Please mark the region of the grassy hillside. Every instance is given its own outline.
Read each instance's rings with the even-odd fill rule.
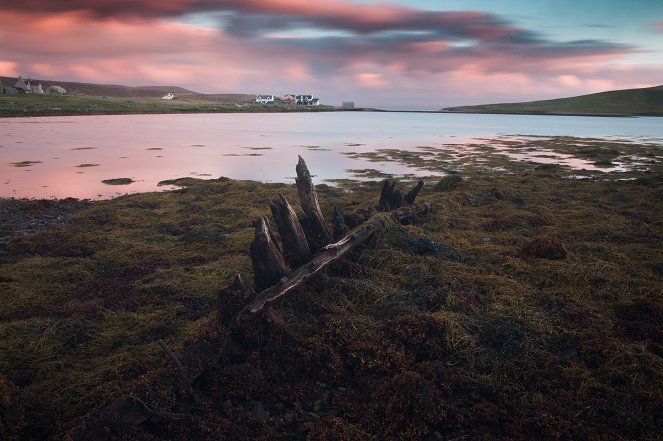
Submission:
[[[133,87],[118,85],[105,85],[43,80],[35,80],[40,82],[45,90],[52,85],[64,87],[68,93],[64,95],[36,94],[3,94],[0,87],[0,117],[117,114],[172,113],[248,112],[322,111],[331,110],[326,105],[314,108],[289,105],[263,105],[254,103],[254,94],[204,94],[173,86],[147,86]],[[14,85],[17,79],[12,77],[0,77],[0,83],[6,87]],[[176,95],[176,100],[162,100],[161,97],[169,92]]]
[[[491,113],[555,114],[584,115],[636,115],[663,116],[663,86],[656,87],[610,91],[574,97],[557,99],[517,103],[505,103],[469,106],[450,107],[442,110],[452,112]]]
[[[141,86],[135,87],[120,85],[94,84],[90,83],[72,82],[38,79],[33,80],[41,83],[44,90],[53,85],[61,86],[66,89],[68,93],[72,94],[102,96],[123,97],[160,97],[169,92],[177,94],[195,95],[199,93],[179,87],[173,86]],[[0,76],[0,81],[3,86],[12,86],[17,82],[17,77],[10,77]]]

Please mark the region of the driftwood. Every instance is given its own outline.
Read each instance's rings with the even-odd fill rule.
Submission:
[[[275,200],[270,201],[270,206],[274,220],[280,235],[283,248],[283,256],[293,269],[310,260],[312,256],[305,234],[300,224],[294,211],[284,196],[280,193]]]
[[[356,212],[347,216],[339,206],[334,206],[332,219],[333,233],[329,228],[321,212],[316,191],[306,164],[300,155],[296,168],[297,174],[296,183],[298,190],[302,212],[298,220],[293,209],[282,194],[270,202],[270,207],[283,244],[283,253],[271,230],[267,219],[263,216],[255,221],[255,238],[251,245],[250,252],[253,265],[256,297],[235,315],[236,324],[249,314],[262,312],[267,319],[276,325],[283,326],[284,322],[268,305],[295,289],[329,265],[385,229],[389,222],[412,223],[430,211],[432,206],[429,202],[413,203],[425,183],[419,181],[413,189],[405,195],[402,190],[395,190],[396,182],[386,180],[383,185],[378,206],[379,211],[386,211],[390,213],[371,215],[373,207],[362,215]],[[239,276],[224,293],[232,295],[245,297],[251,293]],[[219,310],[218,320],[227,317],[227,312]],[[290,274],[286,260],[294,270]],[[333,238],[336,242],[327,246]],[[348,225],[355,227],[351,232]]]
[[[415,222],[419,216],[429,214],[432,210],[432,204],[429,202],[421,202],[416,204],[404,207],[398,208],[391,213],[395,220],[402,224],[407,224]]]
[[[265,217],[260,217],[254,221],[255,231],[255,237],[250,247],[250,254],[253,265],[254,275],[254,281],[256,290],[262,290],[272,285],[288,273],[288,269],[280,250],[267,221]]]
[[[283,278],[275,285],[265,289],[256,295],[255,299],[243,308],[235,317],[238,322],[249,313],[254,314],[262,311],[265,306],[291,292],[313,276],[356,247],[366,242],[377,233],[383,231],[390,220],[388,216],[376,215],[370,220],[354,230],[335,243],[326,246],[314,256],[312,260],[298,268],[289,275]]]
[[[311,175],[303,158],[300,155],[296,170],[297,175],[296,182],[302,210],[301,223],[309,245],[312,251],[315,252],[325,245],[330,242],[331,238],[330,232],[320,208],[315,188],[312,182]]]
[[[423,180],[420,180],[412,190],[405,196],[404,200],[406,204],[414,204],[416,198],[421,189],[423,188],[424,182]]]
[[[406,204],[413,205],[420,190],[423,188],[424,182],[420,180],[412,190],[405,195],[402,190],[395,190],[396,181],[385,180],[382,188],[378,206],[379,211],[388,212],[399,208]]]

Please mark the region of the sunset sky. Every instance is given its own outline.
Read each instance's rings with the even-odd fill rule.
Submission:
[[[347,0],[24,0],[2,2],[0,16],[0,75],[131,85],[174,85],[206,93],[312,93],[328,105],[353,100],[357,105],[431,109],[454,105],[553,98],[623,88],[663,85],[663,0],[490,0],[401,0],[395,1]]]

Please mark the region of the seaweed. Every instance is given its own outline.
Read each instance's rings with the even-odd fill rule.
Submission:
[[[268,200],[280,193],[292,201],[297,193],[295,186],[226,179],[183,179],[167,182],[182,187],[168,192],[137,194],[100,202],[23,201],[0,220],[0,342],[0,436],[4,439],[218,439],[222,440],[469,439],[656,439],[660,432],[663,360],[661,347],[663,231],[660,185],[661,163],[648,164],[649,171],[595,172],[601,179],[570,180],[568,166],[538,166],[494,156],[490,164],[507,172],[489,171],[467,158],[459,187],[435,192],[439,176],[427,179],[420,197],[433,202],[435,210],[415,223],[389,232],[379,241],[356,251],[272,306],[283,322],[279,325],[259,317],[238,329],[230,320],[248,300],[246,294],[221,292],[236,273],[249,282],[254,277],[247,249],[253,237],[251,219],[269,214]],[[380,182],[345,181],[343,187],[318,186],[321,209],[329,219],[335,204],[357,223],[366,217],[380,195]],[[540,142],[564,153],[580,148],[578,139],[531,139],[518,149]],[[184,366],[180,372],[158,342],[163,340]],[[638,146],[620,145],[617,160]],[[448,164],[437,163],[438,172],[448,172]]]

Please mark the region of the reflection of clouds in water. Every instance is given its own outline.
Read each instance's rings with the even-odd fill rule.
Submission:
[[[610,120],[610,124],[597,119],[487,115],[463,115],[373,113],[267,114],[128,115],[124,116],[42,118],[28,126],[14,119],[1,122],[23,143],[20,154],[0,148],[0,163],[17,162],[30,158],[61,158],[40,164],[36,173],[18,175],[10,166],[8,179],[12,182],[3,187],[1,195],[41,196],[108,197],[116,195],[99,185],[100,180],[109,176],[131,176],[140,181],[131,185],[130,191],[162,190],[156,186],[159,181],[188,176],[190,170],[197,170],[197,176],[291,182],[298,155],[302,154],[318,182],[351,176],[345,170],[375,169],[377,173],[400,175],[411,173],[430,176],[431,170],[420,171],[395,158],[374,162],[358,155],[388,149],[398,149],[418,155],[421,161],[462,159],[475,160],[487,154],[504,154],[518,160],[534,159],[539,162],[567,161],[570,166],[590,169],[591,161],[535,148],[531,151],[510,150],[513,146],[490,142],[501,134],[530,133],[534,136],[506,137],[502,141],[523,141],[556,135],[595,137],[663,144],[663,129],[655,118]],[[104,166],[86,168],[84,174],[77,174],[73,168],[84,163]],[[104,177],[97,170],[103,168]]]

